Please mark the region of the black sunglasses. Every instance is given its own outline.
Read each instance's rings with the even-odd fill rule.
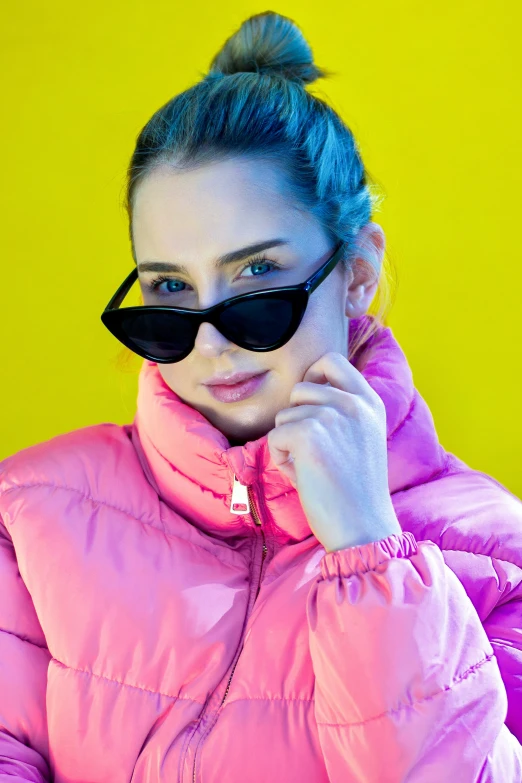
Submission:
[[[310,294],[323,282],[343,256],[345,242],[341,242],[326,262],[306,281],[298,285],[254,291],[232,297],[204,310],[198,310],[169,306],[136,306],[119,309],[120,305],[138,276],[137,266],[132,270],[108,303],[101,316],[101,320],[110,332],[127,347],[144,358],[160,363],[175,363],[187,357],[193,349],[200,324],[204,322],[211,323],[228,340],[245,349],[255,351],[272,351],[284,345],[294,335],[304,315]]]

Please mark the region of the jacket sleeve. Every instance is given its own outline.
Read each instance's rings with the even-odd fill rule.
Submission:
[[[13,545],[5,525],[0,518],[0,783],[48,783],[51,779],[48,761],[48,738],[46,716],[46,689],[48,664],[51,657],[30,596],[20,576]]]
[[[505,724],[509,702],[497,659],[486,632],[460,580],[445,563],[441,550],[433,541],[417,542],[409,531],[375,542],[326,553],[320,563],[321,573],[310,589],[307,603],[310,649],[315,675],[315,711],[320,741],[330,783],[409,783],[455,779],[479,783],[519,783],[522,779],[522,745]],[[511,659],[520,668],[520,657]],[[522,677],[521,669],[511,676]]]

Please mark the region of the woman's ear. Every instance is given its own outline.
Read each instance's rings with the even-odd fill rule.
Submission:
[[[346,299],[345,314],[351,318],[358,318],[366,313],[375,295],[379,281],[385,247],[385,235],[381,225],[371,221],[359,230],[356,241],[356,252],[352,265]]]

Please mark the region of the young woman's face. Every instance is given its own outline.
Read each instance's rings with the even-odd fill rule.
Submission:
[[[144,305],[169,305],[200,309],[207,308],[229,297],[265,287],[279,287],[303,282],[329,258],[335,248],[312,214],[296,209],[284,194],[284,183],[276,167],[263,160],[234,159],[209,165],[197,170],[178,173],[164,166],[148,175],[136,190],[133,214],[133,237],[137,264],[153,261],[183,265],[186,271],[138,272]],[[306,312],[296,333],[283,347],[270,352],[251,352],[232,343],[208,322],[200,326],[192,352],[184,360],[171,364],[157,364],[165,383],[185,402],[200,412],[235,445],[263,436],[274,427],[276,412],[288,406],[290,391],[315,361],[329,350],[347,354],[349,317],[358,317],[365,313],[377,286],[364,279],[356,280],[340,261],[327,278],[310,297]],[[264,373],[253,392],[241,399],[231,401],[217,400],[205,383],[213,376],[239,372]],[[217,257],[245,247],[275,239],[286,242],[218,268],[214,265]],[[151,289],[159,274],[167,278]]]

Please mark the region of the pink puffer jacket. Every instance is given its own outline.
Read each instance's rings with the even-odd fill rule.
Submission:
[[[155,363],[143,361],[136,417],[132,425],[100,424],[71,432],[15,453],[0,464],[0,782],[113,783],[441,783],[446,781],[512,783],[522,782],[522,502],[494,479],[471,468],[440,446],[428,407],[414,387],[408,362],[389,328],[381,328],[352,361],[386,403],[390,492],[403,533],[378,542],[327,553],[310,531],[296,491],[270,460],[266,436],[233,448],[223,435],[165,385]],[[230,513],[235,474],[236,500],[245,484],[250,513]]]

